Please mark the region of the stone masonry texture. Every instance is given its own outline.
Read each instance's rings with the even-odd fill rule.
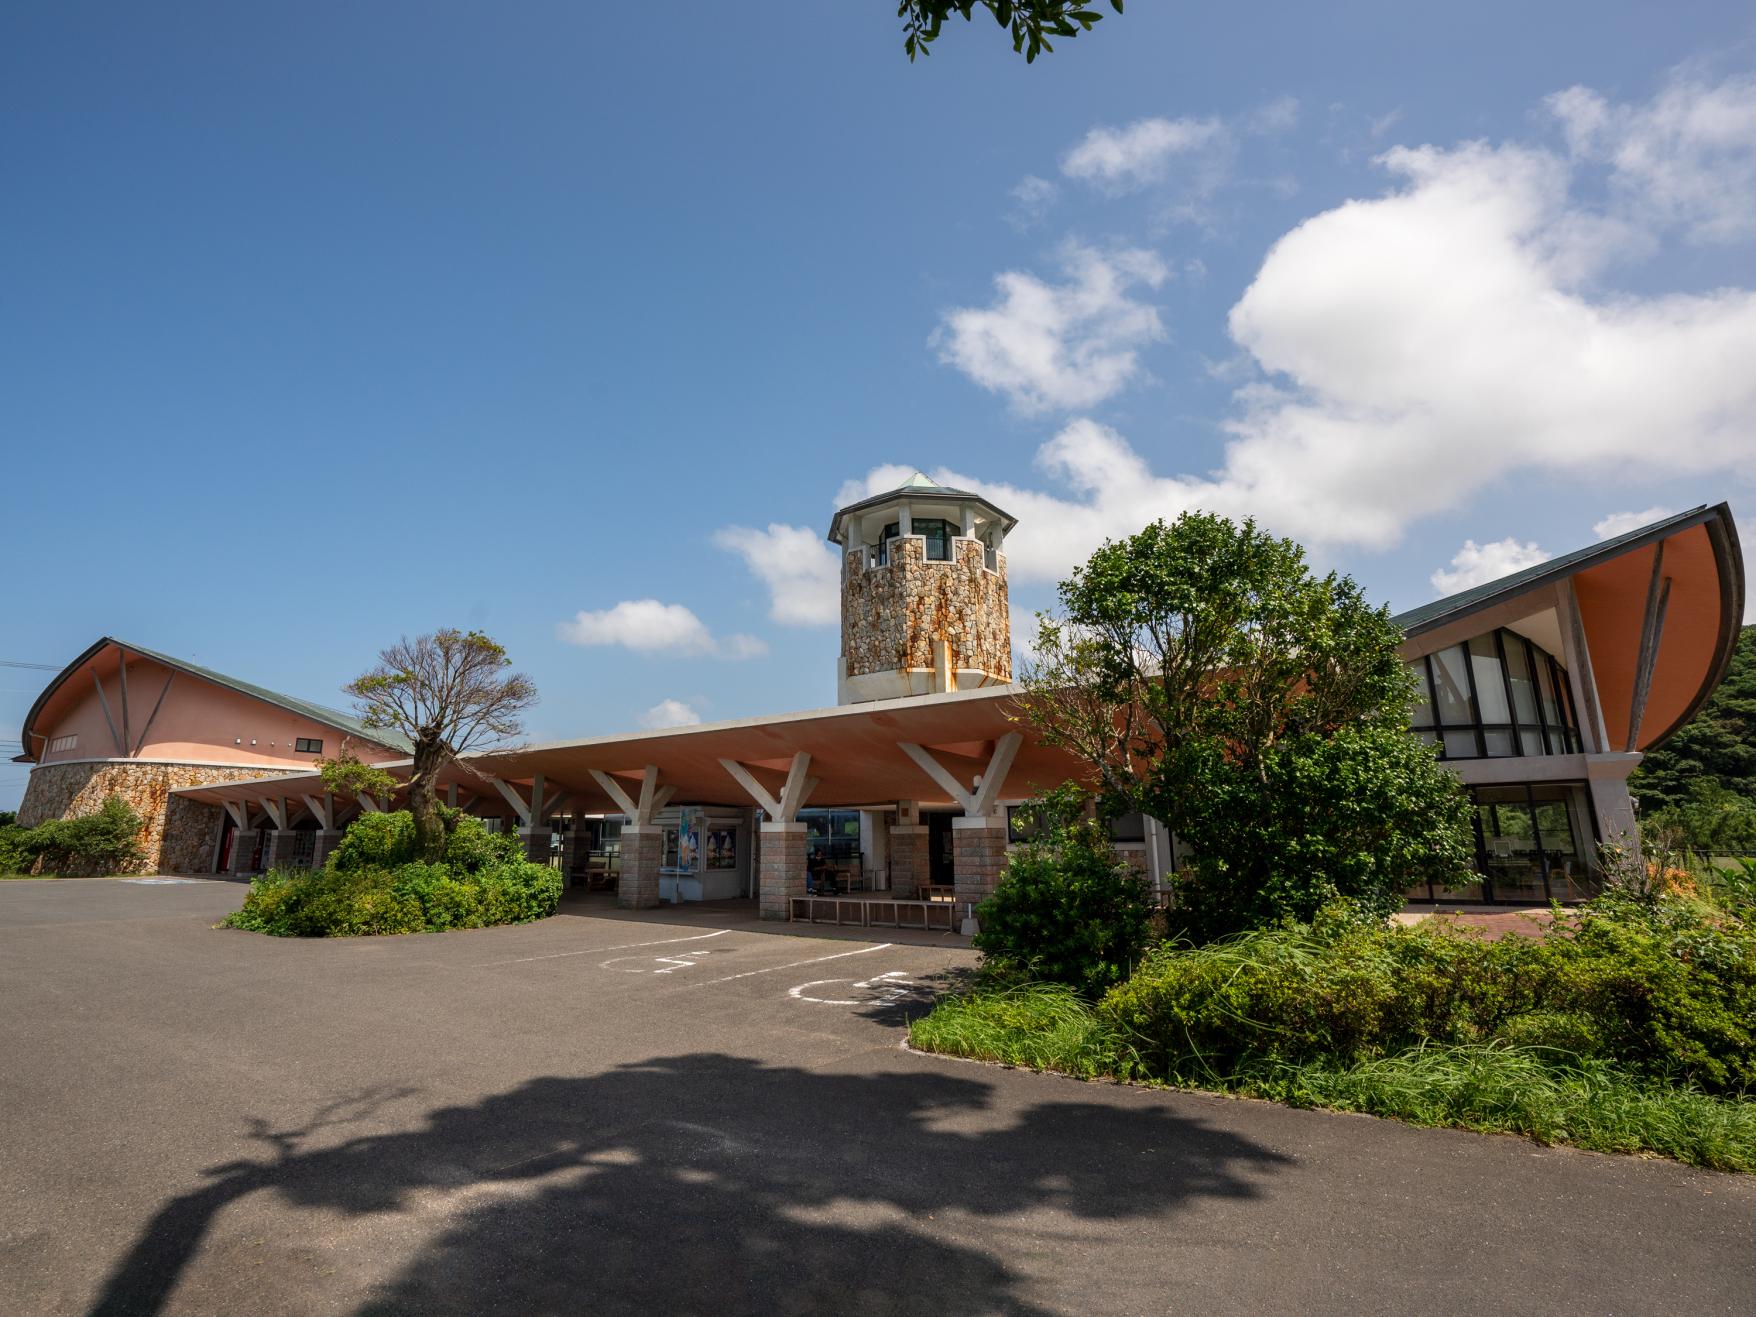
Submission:
[[[929,876],[929,830],[925,825],[909,826],[898,825],[890,827],[889,836],[890,877],[892,894],[897,899],[914,899]]]
[[[863,547],[844,556],[842,595],[842,648],[849,677],[885,671],[934,669],[936,640],[948,640],[953,669],[978,670],[1000,681],[1011,681],[1012,644],[1004,554],[997,556],[997,570],[985,569],[983,545],[973,540],[955,540],[953,562],[926,561],[924,539],[906,536],[890,542],[890,561],[886,566],[866,567]]]
[[[982,828],[953,828],[955,897],[961,915],[966,905],[978,904],[991,894],[998,882],[1005,863],[1007,839],[1004,821],[998,821],[995,826]]]
[[[146,858],[139,873],[206,873],[212,870],[222,811],[219,807],[169,796],[173,789],[215,783],[255,780],[287,773],[286,767],[232,768],[209,765],[142,762],[79,762],[38,766],[32,770],[19,813],[19,824],[30,827],[52,818],[70,818],[97,811],[109,795],[118,795],[143,817],[144,825],[140,840]]]
[[[790,898],[805,895],[807,840],[803,825],[765,825],[762,830],[759,866],[759,916],[765,920],[784,920],[790,917]]]
[[[660,905],[659,872],[663,855],[663,833],[658,827],[640,828],[629,826],[622,830],[617,900],[619,906],[627,908],[652,908]]]

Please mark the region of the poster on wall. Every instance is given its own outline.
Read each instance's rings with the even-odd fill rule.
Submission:
[[[688,874],[700,871],[701,846],[704,820],[702,811],[694,809],[684,809],[679,812],[678,835],[677,869]]]
[[[706,847],[706,868],[710,870],[731,870],[736,868],[736,858],[735,829],[717,829],[708,832]]]

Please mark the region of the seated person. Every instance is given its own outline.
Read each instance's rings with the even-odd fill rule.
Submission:
[[[806,875],[807,891],[820,895],[839,895],[839,888],[834,875],[829,872],[827,864],[821,852],[814,849],[809,854],[806,865]]]

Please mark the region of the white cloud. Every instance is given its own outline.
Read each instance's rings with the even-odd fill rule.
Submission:
[[[773,620],[792,625],[833,624],[839,620],[840,561],[820,532],[801,526],[771,523],[765,530],[731,525],[714,532],[714,543],[743,557],[750,570],[761,580],[770,593],[770,615]]]
[[[1276,135],[1288,132],[1297,126],[1301,110],[1300,102],[1293,96],[1285,95],[1265,103],[1248,112],[1244,117],[1243,124],[1246,131],[1264,135]]]
[[[649,598],[623,601],[606,610],[580,610],[572,620],[557,624],[557,637],[565,642],[587,647],[617,646],[643,653],[667,652],[688,655],[715,655],[734,659],[751,658],[766,652],[766,644],[755,636],[736,634],[718,640],[694,612],[685,606]]]
[[[655,730],[700,724],[702,720],[698,712],[690,705],[677,699],[667,698],[652,706],[639,716],[638,723],[644,728]]]
[[[1026,175],[1009,193],[1015,205],[1006,218],[1012,225],[1021,231],[1032,228],[1041,223],[1058,198],[1060,189],[1053,182],[1034,175]]]
[[[1151,118],[1140,120],[1121,128],[1096,126],[1062,158],[1061,169],[1066,176],[1097,184],[1111,191],[1126,191],[1160,179],[1173,158],[1198,153],[1225,143],[1229,133],[1219,118]]]
[[[1609,514],[1594,524],[1593,533],[1600,540],[1613,538],[1673,515],[1674,509],[1662,506],[1655,506],[1639,511],[1626,511]]]
[[[1551,556],[1535,543],[1521,543],[1514,538],[1509,538],[1482,544],[1468,538],[1451,560],[1450,568],[1434,571],[1429,579],[1441,596],[1457,593],[1512,574],[1546,561]]]
[[[988,307],[946,310],[932,340],[943,362],[954,366],[987,390],[1002,394],[1022,413],[1089,407],[1110,397],[1140,376],[1139,349],[1166,336],[1157,308],[1133,296],[1138,285],[1157,290],[1171,275],[1157,254],[1143,249],[1100,250],[1070,242],[1060,252],[1066,281],[1052,285],[1025,271],[1008,271],[996,277],[997,300]]]
[[[1735,77],[1714,85],[1686,73],[1673,79],[1658,96],[1646,104],[1616,105],[1588,88],[1576,86],[1548,97],[1544,104],[1560,123],[1576,159],[1607,165],[1612,189],[1633,220],[1679,227],[1695,242],[1732,242],[1756,233],[1756,76]]]

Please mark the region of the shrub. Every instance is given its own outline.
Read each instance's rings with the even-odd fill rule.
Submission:
[[[996,890],[976,909],[980,928],[973,945],[984,954],[984,968],[998,978],[1063,984],[1095,997],[1129,975],[1150,936],[1153,906],[1149,885],[1114,850],[1102,825],[1089,821],[1068,821],[1067,799],[1056,805],[1039,803],[1039,817],[1049,817],[1042,836],[1012,851]]]
[[[1272,1064],[1349,1066],[1425,1045],[1461,1046],[1495,1041],[1610,1062],[1636,1076],[1734,1094],[1756,1086],[1756,934],[1748,925],[1669,898],[1645,903],[1609,896],[1582,908],[1575,920],[1557,920],[1541,938],[1508,937],[1492,943],[1428,926],[1406,929],[1366,926],[1327,915],[1315,924],[1258,931],[1199,948],[1155,950],[1130,979],[1107,994],[1100,1009],[1105,1021],[1136,1047],[1149,1074],[1206,1083]]]
[[[554,914],[563,885],[556,870],[525,861],[515,839],[488,833],[476,819],[453,813],[447,820],[449,843],[443,864],[414,861],[414,830],[407,812],[369,814],[353,823],[323,870],[277,870],[255,879],[242,908],[225,921],[228,926],[281,936],[351,936],[473,928],[529,921]]]
[[[138,840],[144,821],[124,800],[110,795],[96,812],[69,819],[49,820],[31,829],[5,829],[6,839],[0,846],[0,871],[28,872],[34,869],[56,874],[103,874],[132,871],[141,866],[146,856]]]

